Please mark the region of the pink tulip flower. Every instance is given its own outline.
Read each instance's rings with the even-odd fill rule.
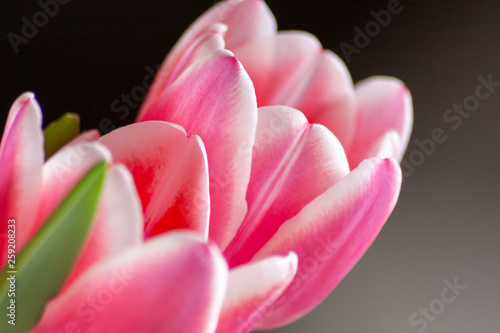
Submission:
[[[199,209],[211,208],[207,237],[219,245],[232,269],[272,255],[284,255],[292,251],[299,256],[299,268],[293,282],[256,323],[255,328],[263,329],[281,326],[299,318],[319,304],[336,286],[366,251],[389,216],[397,200],[401,182],[401,171],[395,159],[401,159],[411,131],[412,115],[411,98],[407,88],[397,79],[386,77],[371,77],[354,86],[344,63],[330,51],[324,51],[315,37],[303,32],[276,32],[276,21],[264,2],[256,0],[235,0],[220,3],[205,13],[190,26],[164,61],[138,116],[139,123],[157,120],[180,124],[189,136],[198,135],[205,145],[209,177],[207,195],[205,178],[199,176],[186,179],[177,176],[166,185],[149,174],[163,166],[145,153],[146,142],[155,141],[154,131],[148,130],[140,140],[127,138],[126,131],[116,131],[103,138],[117,160],[129,167],[137,184],[147,222],[152,234],[173,228],[186,227],[206,232],[205,225],[198,223]],[[175,188],[176,195],[163,205],[158,203],[166,188]],[[192,160],[191,150],[179,147],[181,159]],[[193,170],[194,165],[184,162],[183,170]],[[174,215],[178,223],[167,223]]]
[[[93,230],[74,268],[59,294],[48,305],[34,332],[85,330],[96,332],[123,331],[176,332],[244,332],[281,326],[299,318],[323,301],[366,251],[395,207],[401,183],[401,172],[397,163],[405,149],[411,129],[411,98],[407,89],[396,79],[376,77],[354,85],[340,58],[323,49],[315,38],[303,32],[277,33],[275,19],[262,0],[237,0],[218,4],[193,23],[167,57],[141,109],[137,123],[116,130],[98,139],[95,131],[78,138],[44,163],[40,125],[41,113],[32,95],[22,95],[11,110],[0,149],[0,178],[2,223],[12,215],[27,227],[19,240],[26,244],[79,179],[96,164],[105,160],[109,172]],[[85,157],[66,166],[79,147]]]
[[[65,146],[44,163],[40,108],[32,93],[25,93],[17,99],[11,108],[0,147],[0,195],[2,236],[6,234],[8,219],[15,218],[17,225],[16,248],[19,254],[79,180],[98,163],[107,162],[108,169],[102,196],[91,233],[70,274],[58,295],[49,302],[33,332],[111,332],[147,331],[153,332],[232,332],[250,329],[268,303],[272,303],[291,282],[297,267],[297,258],[293,253],[286,256],[273,256],[229,271],[227,263],[219,249],[214,243],[207,243],[203,232],[189,231],[173,231],[145,240],[144,236],[159,233],[156,229],[152,232],[144,225],[141,203],[145,198],[139,198],[132,178],[124,166],[113,162],[109,151],[103,144],[93,142],[99,137],[96,132],[85,133]],[[153,134],[156,140],[143,146],[157,152],[165,149],[163,159],[172,162],[172,155],[186,149],[187,159],[178,163],[171,163],[155,175],[164,179],[167,172],[177,169],[180,180],[189,182],[189,175],[196,176],[196,168],[201,167],[200,177],[207,176],[204,145],[198,137],[187,138],[178,126],[161,122],[151,122],[127,127],[128,135],[141,137],[146,133]],[[6,261],[7,238],[1,237],[2,268]],[[192,211],[200,223],[208,226],[208,210],[202,216]],[[168,202],[176,193],[168,193],[169,184],[163,184],[167,193],[158,200]],[[175,146],[168,139],[184,140],[184,145]],[[180,172],[186,163],[192,163],[196,167]],[[201,188],[194,187],[187,192],[194,193]],[[159,165],[154,161],[149,161],[152,168]],[[157,154],[149,157],[162,158]],[[176,218],[169,219],[175,224]]]

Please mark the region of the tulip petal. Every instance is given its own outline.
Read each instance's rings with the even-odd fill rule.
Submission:
[[[151,104],[161,95],[166,88],[182,74],[190,65],[203,56],[213,51],[224,49],[224,41],[223,36],[228,26],[218,23],[210,26],[201,32],[197,37],[182,53],[177,53],[167,57],[156,74],[153,84],[149,90],[138,117],[139,119],[142,115],[141,111],[148,109]]]
[[[114,160],[124,164],[133,175],[142,204],[145,220],[145,236],[150,237],[169,230],[181,228],[186,228],[198,231],[207,238],[208,234],[209,202],[208,173],[206,157],[203,144],[198,136],[186,137],[185,131],[177,125],[156,121],[149,121],[134,124],[117,129],[101,138],[101,142],[111,150]]]
[[[309,124],[301,112],[287,107],[277,106],[260,108],[252,164],[251,179],[247,192],[248,212],[236,235],[224,253],[231,267],[236,266],[249,261],[255,254],[273,235],[282,223],[296,215],[304,207],[349,173],[346,155],[340,143],[330,131],[323,126]]]
[[[299,258],[299,268],[294,280],[288,288],[269,310],[258,324],[257,328],[264,329],[280,326],[297,319],[319,304],[336,286],[360,258],[373,241],[393,209],[398,196],[401,182],[401,171],[396,161],[392,159],[383,160],[371,159],[363,162],[347,176],[304,208],[298,215],[284,223],[275,235],[256,255],[253,260],[257,260],[271,255],[284,254],[290,251],[296,252]]]
[[[193,42],[197,37],[203,31],[208,27],[216,23],[222,23],[228,26],[228,30],[225,36],[225,41],[227,49],[232,49],[246,43],[268,37],[276,34],[277,28],[275,19],[272,13],[263,0],[230,0],[228,1],[221,1],[208,10],[194,22],[188,28],[174,47],[169,57],[176,58],[177,54],[182,54]]]
[[[230,271],[228,289],[216,333],[249,332],[253,326],[288,286],[292,281],[297,269],[297,256],[293,253],[285,257],[275,256],[264,259],[261,261],[237,267]]]
[[[230,0],[221,2],[215,5],[196,20],[181,37],[164,61],[156,75],[154,83],[149,91],[138,117],[140,119],[144,110],[148,108],[164,90],[169,85],[190,65],[200,57],[212,51],[221,50],[225,47],[231,49],[239,45],[276,34],[276,22],[272,13],[263,1]]]
[[[228,272],[226,263],[218,250],[201,239],[186,232],[172,232],[154,238],[142,245],[95,265],[78,279],[66,292],[49,303],[41,320],[33,332],[62,332],[73,326],[72,331],[93,332],[156,332],[207,333],[215,331],[227,286]]]
[[[100,137],[98,130],[94,129],[83,132],[75,138],[69,143],[69,145],[79,143],[88,142],[92,142],[97,141]]]
[[[398,132],[393,130],[389,130],[377,141],[372,144],[371,148],[369,148],[367,152],[367,156],[382,158],[390,158],[399,155],[399,150],[401,146],[401,139]]]
[[[274,105],[286,105],[302,111],[310,122],[324,125],[336,135],[346,149],[352,144],[355,127],[355,104],[353,84],[349,73],[345,65],[338,56],[329,51],[324,51],[318,40],[313,36],[304,32],[294,31],[292,32],[281,32],[274,36],[247,44],[234,50],[235,55],[242,64],[254,83],[259,106]]]
[[[136,191],[133,179],[128,171],[121,165],[115,165],[108,170],[101,200],[99,206],[95,225],[86,244],[77,262],[64,286],[63,291],[83,272],[98,261],[120,253],[124,250],[142,243],[143,239],[143,222],[142,211],[139,198]]]
[[[399,143],[395,150],[395,154],[391,157],[401,160],[408,142],[411,132],[413,115],[412,114],[412,102],[410,93],[404,84],[400,81],[394,78],[388,77],[372,77],[356,83],[355,89],[357,108],[357,122],[355,139],[350,151],[348,150],[348,156],[351,168],[355,168],[363,159],[374,157],[369,153],[373,153],[372,145],[390,130],[396,131],[400,137]]]
[[[73,187],[80,181],[82,177],[96,165],[101,162],[111,162],[111,154],[105,147],[97,143],[81,142],[76,143],[67,145],[58,151],[50,158],[46,162],[43,167],[42,189],[39,209],[37,215],[36,221],[30,231],[30,235],[34,234],[65,198]]]
[[[41,129],[42,116],[40,108],[34,97],[34,93],[25,93],[14,102],[10,110],[0,146],[0,267],[4,267],[7,257],[7,227],[9,219],[16,219],[16,249],[18,250],[24,246],[29,238],[29,231],[34,223],[36,211],[38,207],[42,181],[42,167],[44,159],[43,144],[43,133]]]
[[[91,170],[75,187],[35,236],[31,238],[26,245],[17,255],[0,273],[0,307],[5,308],[18,304],[29,304],[29,306],[21,306],[13,313],[23,320],[18,319],[17,326],[13,317],[16,332],[28,332],[37,322],[42,314],[45,305],[61,288],[72,269],[93,224],[103,186],[106,170],[106,166],[102,163]],[[1,332],[11,331],[12,326],[5,321],[0,324]],[[16,304],[12,302],[14,296]],[[16,288],[11,288],[14,283]]]
[[[253,86],[248,76],[234,56],[228,51],[216,51],[200,59],[190,67],[170,86],[166,90],[149,109],[144,110],[141,120],[162,120],[181,125],[189,135],[199,135],[206,147],[210,180],[211,220],[210,227],[210,237],[224,249],[234,235],[246,212],[245,194],[250,175],[251,152],[254,141],[257,118],[257,110]]]

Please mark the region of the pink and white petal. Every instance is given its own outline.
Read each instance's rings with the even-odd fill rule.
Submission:
[[[68,143],[68,145],[76,144],[78,143],[93,142],[97,141],[100,137],[98,130],[94,129],[83,132],[79,135]]]
[[[240,266],[230,271],[227,295],[222,310],[216,333],[249,332],[266,311],[288,286],[292,281],[297,270],[298,260],[296,254],[292,252],[285,257],[279,256],[274,256],[255,262]]]
[[[42,182],[42,167],[44,159],[43,140],[43,133],[41,129],[42,117],[41,111],[33,93],[23,93],[13,104],[10,111],[0,146],[0,268],[5,264],[7,257],[6,253],[7,249],[8,222],[11,218],[15,220],[16,241],[17,249],[21,249],[29,239],[29,231],[35,222],[35,215],[38,207]]]
[[[156,73],[154,81],[149,90],[138,116],[138,119],[142,117],[142,112],[148,108],[169,85],[174,81],[193,63],[201,57],[211,52],[224,49],[225,45],[223,36],[227,29],[226,25],[218,23],[210,25],[198,35],[186,48],[183,52],[178,54],[167,57]]]
[[[139,114],[138,119],[142,117],[144,110],[148,108],[164,90],[171,83],[191,64],[200,57],[212,51],[221,50],[225,48],[232,49],[250,41],[267,37],[277,33],[276,22],[271,12],[265,3],[259,0],[233,0],[220,2],[208,10],[194,22],[184,33],[163,62],[158,72],[154,83],[147,96]]]
[[[234,50],[235,55],[239,59],[254,83],[259,106],[274,105],[285,105],[301,110],[310,122],[324,125],[336,135],[344,146],[348,148],[352,142],[356,123],[355,112],[355,101],[353,83],[347,68],[341,59],[330,51],[324,51],[318,40],[313,36],[307,33],[298,31],[287,31],[265,39],[256,41]]]
[[[185,71],[143,114],[141,121],[150,120],[163,120],[181,125],[189,135],[199,135],[206,147],[210,180],[211,220],[210,227],[210,237],[223,248],[229,243],[244,217],[247,209],[245,199],[245,195],[250,176],[250,164],[257,120],[257,109],[253,84],[237,59],[228,51],[223,50],[212,53],[200,59]]]
[[[367,154],[369,156],[381,158],[389,158],[399,155],[399,150],[401,146],[401,139],[399,133],[393,130],[389,130],[377,141],[368,149]]]
[[[355,103],[355,97],[353,84],[350,74],[342,60],[336,55],[330,51],[326,50],[316,59],[314,66],[309,73],[304,76],[301,83],[297,85],[296,91],[297,101],[291,106],[302,111],[310,122],[323,125],[333,132],[339,140],[346,151],[348,151],[354,139],[356,122]]]
[[[263,0],[231,0],[219,2],[208,10],[194,22],[191,25],[184,33],[173,49],[169,57],[176,58],[178,54],[182,54],[203,30],[215,23],[222,23],[228,26],[228,30],[225,36],[226,46],[230,50],[246,43],[276,34],[277,28],[276,22],[272,13]]]
[[[104,146],[98,143],[82,142],[78,142],[66,145],[47,160],[43,167],[42,189],[41,194],[41,201],[37,215],[36,222],[30,230],[30,235],[33,235],[41,226],[82,178],[87,173],[96,165],[101,162],[111,162],[111,154]]]
[[[210,333],[215,331],[227,288],[228,271],[226,263],[216,247],[205,243],[203,239],[186,232],[173,232],[156,237],[140,246],[127,250],[121,254],[95,265],[78,279],[67,291],[50,302],[46,308],[42,318],[33,332],[63,332],[70,326],[74,332],[79,329],[83,332],[153,332]]]
[[[312,201],[349,173],[347,159],[341,144],[331,132],[322,125],[311,125],[300,111],[285,106],[260,107],[252,164],[251,178],[247,192],[248,212],[237,233],[224,253],[231,267],[248,262],[274,234],[284,222],[297,214]]]
[[[143,242],[143,221],[142,210],[139,198],[135,188],[134,181],[127,169],[121,165],[114,165],[107,172],[104,189],[102,194],[94,227],[86,244],[74,268],[65,284],[62,292],[68,288],[83,272],[96,263],[107,258],[118,254],[127,249],[138,245]]]
[[[271,255],[288,253],[290,251],[296,252],[299,258],[299,268],[294,280],[288,288],[269,310],[256,327],[264,329],[280,326],[298,319],[323,301],[326,297],[348,273],[372,243],[390,214],[397,200],[401,182],[401,171],[397,162],[393,159],[382,160],[374,158],[363,162],[347,176],[307,206],[296,216],[284,223],[274,236],[256,255],[253,260],[258,260]]]
[[[357,108],[357,122],[355,140],[348,154],[351,168],[355,168],[362,160],[373,156],[369,155],[372,144],[380,139],[387,131],[392,130],[396,131],[400,137],[400,142],[392,157],[401,160],[409,140],[413,119],[412,99],[409,90],[400,80],[390,77],[375,76],[359,82],[355,85],[355,89]]]
[[[278,105],[283,105],[292,106],[295,98],[294,91],[295,87],[299,84],[305,74],[309,72],[313,63],[322,52],[322,48],[320,42],[312,35],[304,32],[288,31],[263,39],[259,39],[232,50],[245,69],[254,83],[259,106]]]
[[[187,137],[185,131],[177,125],[159,121],[149,121],[134,124],[117,129],[102,137],[100,141],[110,149],[115,162],[123,163],[131,172],[140,197],[145,218],[145,236],[150,237],[174,229],[185,228],[195,230],[207,238],[208,232],[209,204],[210,204],[209,193],[207,161],[203,143],[197,136]]]

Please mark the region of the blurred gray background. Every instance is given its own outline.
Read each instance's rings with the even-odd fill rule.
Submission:
[[[380,30],[358,54],[353,54],[347,65],[355,82],[369,76],[382,74],[398,77],[406,83],[413,96],[415,119],[413,132],[405,159],[414,169],[405,168],[405,179],[398,205],[370,250],[323,304],[296,323],[271,332],[339,332],[348,333],[479,332],[500,333],[500,175],[500,86],[458,125],[443,119],[447,109],[473,99],[480,76],[500,83],[500,1],[419,1],[401,0],[402,12],[392,15],[391,22]],[[40,9],[35,1],[3,1],[0,5],[1,38],[0,107],[2,125],[11,102],[24,90],[35,91],[43,109],[46,124],[69,110],[81,114],[84,128],[97,128],[101,119],[108,117],[116,127],[133,122],[137,109],[133,109],[128,117],[121,119],[109,109],[112,102],[142,82],[148,66],[153,67],[160,63],[173,44],[188,25],[214,1],[107,1],[103,3],[73,1],[61,7],[58,14],[26,44],[20,45],[18,54],[14,52],[6,36],[9,31],[20,32],[23,16],[30,17]],[[325,47],[337,53],[347,62],[339,46],[343,42],[354,45],[355,27],[364,30],[366,24],[374,20],[371,12],[386,9],[389,1],[291,1],[269,0],[268,4],[277,18],[280,29],[306,30],[316,35]],[[437,127],[446,134],[446,142],[436,144],[433,152],[425,155],[414,140],[427,141]],[[467,289],[451,294],[442,290],[455,282]]]

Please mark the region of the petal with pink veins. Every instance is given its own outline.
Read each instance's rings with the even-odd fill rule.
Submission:
[[[74,331],[79,329],[83,332],[168,332],[191,333],[211,333],[215,331],[227,288],[228,270],[224,259],[216,247],[205,243],[202,239],[186,232],[172,232],[154,238],[142,245],[128,250],[96,265],[79,277],[66,292],[49,303],[40,321],[32,332],[63,332],[69,328]]]
[[[374,158],[363,162],[347,176],[313,201],[297,215],[284,223],[273,237],[256,255],[252,260],[258,260],[272,255],[283,254],[293,251],[297,253],[299,260],[299,267],[293,282],[256,325],[260,329],[267,329],[283,325],[299,318],[323,301],[358,261],[371,244],[389,216],[397,200],[401,182],[401,169],[394,159],[380,159]]]
[[[139,114],[137,118],[142,118],[142,110],[146,110],[163,92],[170,84],[174,81],[193,63],[201,57],[211,52],[224,49],[225,44],[223,36],[227,29],[227,26],[219,23],[217,23],[208,27],[199,34],[195,40],[180,53],[167,57],[160,67],[155,76],[154,81],[149,90]]]
[[[181,125],[189,135],[199,135],[206,147],[210,180],[211,220],[209,236],[224,249],[232,238],[244,217],[247,209],[245,199],[245,195],[250,176],[250,164],[257,120],[257,109],[253,84],[237,59],[228,51],[224,50],[210,53],[193,64],[147,109],[143,113],[139,121],[154,120],[162,120]]]
[[[308,33],[296,31],[289,31],[244,45],[240,48],[232,49],[235,55],[242,64],[255,84],[258,106],[275,105],[286,105],[302,111],[310,122],[324,125],[336,135],[346,149],[352,144],[355,127],[355,104],[353,84],[349,73],[345,65],[339,57],[330,51],[325,51],[317,39]]]
[[[410,93],[406,86],[399,80],[394,78],[377,76],[369,78],[359,82],[355,85],[355,89],[357,108],[357,122],[355,134],[355,139],[351,148],[347,152],[351,168],[355,168],[363,159],[373,157],[373,144],[382,138],[388,131],[392,130],[397,132],[400,138],[397,147],[394,147],[395,153],[392,157],[401,160],[409,140],[412,126],[413,116],[412,101]]]
[[[142,203],[142,207],[145,218],[145,236],[150,237],[169,230],[183,228],[195,230],[202,234],[206,239],[208,235],[209,201],[208,173],[206,157],[203,143],[198,136],[187,137],[185,132],[180,126],[160,121],[150,121],[134,124],[117,129],[102,137],[100,141],[111,150],[114,161],[124,164],[132,174]]]
[[[344,150],[335,136],[323,126],[309,124],[302,113],[288,106],[260,107],[252,164],[251,179],[247,192],[248,212],[236,235],[224,253],[231,267],[239,265],[249,261],[280,227],[282,223],[296,215],[304,207],[349,173],[349,168]]]
[[[106,178],[101,200],[99,204],[96,221],[89,238],[74,268],[65,284],[62,293],[82,273],[94,264],[111,256],[116,255],[129,248],[143,243],[143,219],[141,206],[139,198],[135,188],[134,181],[127,169],[120,165],[114,165],[107,172]]]
[[[275,256],[269,257],[260,261],[237,267],[230,271],[227,295],[222,310],[216,333],[249,332],[260,318],[288,286],[295,275],[297,268],[297,256],[292,252],[287,257]]]
[[[221,23],[227,26],[228,30],[224,37],[227,49],[232,49],[246,43],[276,34],[277,28],[275,19],[272,13],[263,0],[230,0],[228,1],[221,1],[208,10],[201,16],[185,31],[168,56],[166,62],[175,62],[184,55],[189,48],[207,28],[217,23]]]
[[[23,93],[13,104],[10,110],[0,146],[0,260],[0,268],[6,263],[8,219],[15,219],[15,226],[17,251],[26,244],[30,236],[29,231],[35,222],[42,182],[42,167],[44,159],[43,134],[41,129],[42,117],[41,111],[33,93]]]
[[[212,51],[234,48],[242,44],[276,34],[276,22],[272,13],[264,2],[260,0],[231,0],[218,3],[208,10],[191,25],[182,36],[165,59],[157,73],[154,83],[149,91],[138,117],[140,119],[142,114],[175,79],[191,64],[200,57]]]

